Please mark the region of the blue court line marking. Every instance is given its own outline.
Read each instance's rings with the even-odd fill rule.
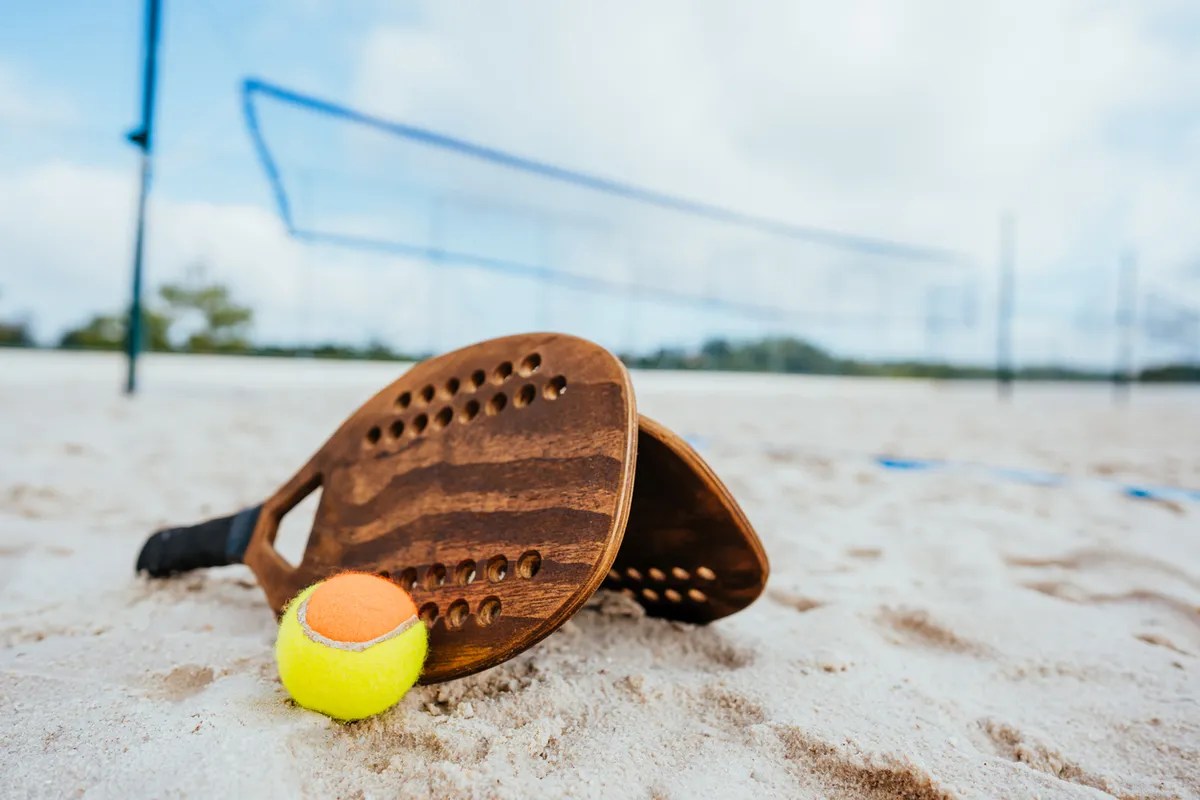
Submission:
[[[887,469],[907,471],[917,471],[933,469],[944,466],[943,462],[934,460],[910,458],[902,458],[880,455],[874,459],[879,466]]]
[[[958,472],[976,472],[1003,482],[1049,487],[1061,487],[1073,483],[1091,483],[1108,486],[1133,499],[1164,500],[1191,502],[1200,502],[1200,491],[1182,487],[1130,484],[1112,480],[1074,476],[1047,471],[1007,467],[969,462],[877,456],[873,459],[881,468],[903,471],[942,469]]]
[[[1119,484],[1120,488],[1128,497],[1136,499],[1161,500],[1170,500],[1200,503],[1200,490],[1192,490],[1180,487],[1164,486],[1148,486]]]
[[[1130,483],[1086,476],[1074,476],[1042,470],[1008,467],[973,462],[913,457],[903,457],[887,454],[867,456],[843,452],[836,456],[842,458],[865,458],[882,469],[899,472],[920,473],[948,472],[973,473],[1003,482],[1054,488],[1059,488],[1074,484],[1093,484],[1108,487],[1132,499],[1200,503],[1200,490],[1174,486]],[[684,439],[700,451],[709,449],[710,439],[696,434],[686,434]],[[766,451],[779,452],[782,448],[767,445]],[[805,451],[783,448],[784,451],[800,453]]]

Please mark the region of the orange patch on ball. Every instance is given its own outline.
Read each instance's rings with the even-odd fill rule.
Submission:
[[[312,630],[334,641],[347,642],[366,642],[389,633],[417,614],[416,606],[406,592],[396,584],[380,576],[363,573],[344,573],[333,577],[320,584],[308,599],[305,621]]]

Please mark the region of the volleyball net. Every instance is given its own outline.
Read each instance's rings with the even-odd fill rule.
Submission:
[[[245,121],[284,225],[294,239],[326,253],[354,253],[357,267],[374,271],[357,298],[328,299],[320,286],[314,291],[329,312],[374,317],[389,309],[412,324],[384,334],[433,351],[492,335],[536,328],[562,330],[592,338],[625,353],[665,346],[694,346],[707,339],[803,338],[842,354],[895,359],[986,360],[991,336],[981,323],[981,274],[966,255],[947,249],[804,226],[678,196],[571,169],[375,115],[252,78],[242,85]],[[325,272],[318,284],[336,284],[338,277]]]

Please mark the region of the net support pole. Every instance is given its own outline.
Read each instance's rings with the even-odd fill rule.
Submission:
[[[160,0],[146,0],[141,116],[140,126],[127,134],[128,140],[140,150],[140,183],[133,257],[131,296],[126,336],[127,371],[125,389],[126,395],[132,395],[137,389],[137,360],[143,344],[143,316],[142,301],[146,211],[152,173],[152,155],[154,110],[160,18]]]
[[[1135,329],[1136,306],[1137,266],[1136,256],[1131,252],[1123,254],[1119,263],[1116,321],[1118,336],[1113,375],[1114,399],[1119,404],[1128,401],[1131,384],[1134,379],[1133,354],[1133,337]]]
[[[1013,377],[1012,344],[1012,333],[1014,302],[1015,266],[1015,221],[1012,213],[1006,213],[1001,216],[998,262],[997,323],[996,342],[996,374],[998,395],[1002,400],[1011,397]]]

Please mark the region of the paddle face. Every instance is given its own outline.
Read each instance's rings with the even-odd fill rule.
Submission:
[[[642,604],[649,615],[696,623],[706,623],[739,611],[754,601],[763,591],[769,572],[767,557],[758,537],[730,493],[704,461],[686,442],[656,421],[640,416],[636,486],[629,521],[620,552],[604,583],[604,587],[625,592]]]
[[[299,472],[264,504],[245,555],[277,613],[298,591],[336,572],[355,569],[386,574],[410,591],[430,631],[430,655],[421,681],[433,683],[477,672],[512,657],[555,630],[598,588],[617,554],[630,509],[637,442],[637,419],[627,371],[613,355],[589,342],[562,334],[530,334],[492,340],[420,363],[357,410]],[[282,517],[319,486],[323,494],[301,563],[293,568],[272,547]]]

